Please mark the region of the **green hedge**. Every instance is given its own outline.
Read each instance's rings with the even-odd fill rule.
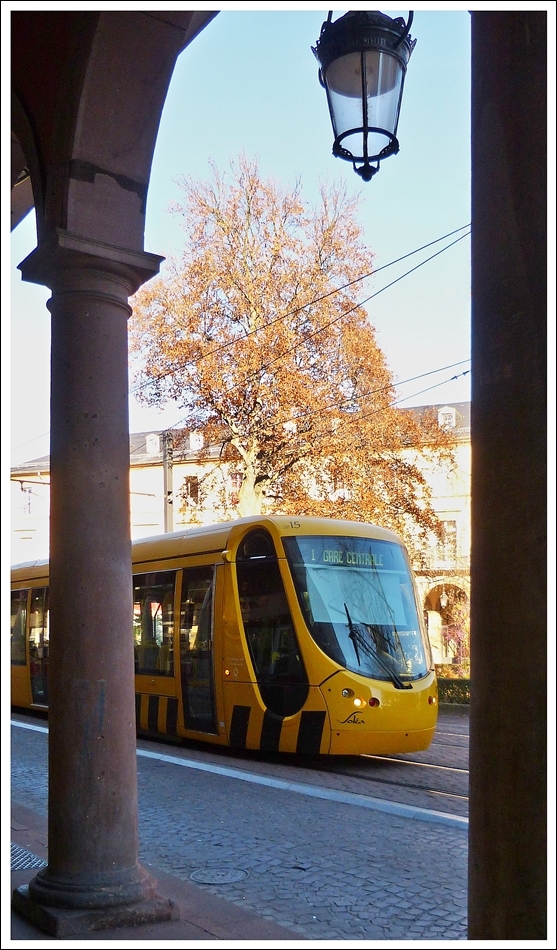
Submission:
[[[438,689],[439,703],[460,704],[469,704],[470,700],[470,679],[456,678],[447,678],[439,677],[437,681],[438,683]]]

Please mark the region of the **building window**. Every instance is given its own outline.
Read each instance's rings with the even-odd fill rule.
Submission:
[[[438,549],[439,559],[444,562],[454,562],[457,557],[457,524],[455,520],[443,520],[444,536],[443,540],[439,542]]]
[[[32,491],[31,487],[24,487],[23,483],[21,483],[21,489],[23,493],[24,499],[21,508],[22,513],[26,515],[32,515]]]
[[[333,492],[331,497],[335,500],[348,499],[350,495],[349,489],[343,476],[333,473]]]
[[[197,505],[199,501],[199,480],[197,476],[188,476],[184,478],[183,494],[186,504]]]
[[[189,446],[190,450],[194,451],[198,451],[202,449],[204,444],[204,440],[202,432],[191,432],[189,435]]]
[[[229,478],[229,503],[234,506],[238,505],[241,487],[243,482],[243,474],[240,472],[231,472]]]

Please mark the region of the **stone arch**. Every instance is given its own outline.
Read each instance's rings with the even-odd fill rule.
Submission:
[[[146,198],[153,152],[164,100],[178,53],[216,13],[120,12],[16,13],[12,16],[13,144],[15,182],[31,184],[36,213],[38,247],[19,265],[25,280],[49,286],[51,322],[50,568],[49,573],[52,663],[49,702],[49,863],[15,899],[32,920],[37,905],[92,911],[100,924],[113,907],[127,907],[129,922],[166,919],[176,913],[170,901],[157,895],[156,884],[138,863],[137,789],[133,658],[124,631],[131,628],[131,556],[129,536],[129,453],[127,327],[130,296],[159,269],[161,257],[143,252]],[[93,707],[101,711],[102,726],[92,731],[88,725]],[[48,932],[60,935],[56,913],[48,919]],[[72,728],[68,739],[67,718],[71,714]]]
[[[146,199],[151,165],[161,114],[177,55],[217,13],[121,11],[52,13],[16,13],[12,15],[12,71],[14,98],[12,125],[31,178],[39,244],[57,228],[86,239],[135,250],[143,249]],[[33,58],[28,57],[29,43],[33,49]]]
[[[423,595],[423,603],[429,637],[436,666],[455,665],[462,673],[462,667],[466,668],[469,662],[469,633],[470,587],[469,577],[441,576],[430,581]]]
[[[37,143],[28,117],[24,107],[18,95],[12,91],[11,114],[11,224],[12,230],[27,214],[34,207],[41,207],[43,203],[42,179],[40,172],[40,162],[37,150]]]

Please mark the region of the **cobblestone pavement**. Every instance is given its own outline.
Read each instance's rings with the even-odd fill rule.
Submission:
[[[297,932],[303,940],[465,940],[467,835],[461,828],[390,815],[338,801],[323,800],[222,775],[180,767],[161,760],[138,757],[140,860],[184,880],[192,879],[201,887]],[[12,730],[12,798],[43,815],[47,812],[47,744],[46,735],[17,728]]]

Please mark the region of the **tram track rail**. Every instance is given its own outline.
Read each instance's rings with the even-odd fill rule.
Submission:
[[[382,798],[387,796],[396,801],[428,808],[435,807],[452,814],[468,817],[468,715],[455,717],[449,713],[441,712],[436,733],[429,749],[425,752],[388,755],[368,755],[346,758],[335,758],[322,763],[316,760],[310,766],[321,774],[325,772],[329,781],[332,775],[349,783],[352,790]]]
[[[441,783],[436,783],[407,780],[398,776],[396,778],[384,777],[373,774],[366,775],[353,769],[345,769],[333,766],[333,768],[318,769],[314,766],[313,771],[328,776],[332,774],[359,783],[359,794],[372,794],[376,796],[384,797],[383,793],[377,789],[377,785],[385,790],[390,789],[395,800],[401,800],[399,796],[405,792],[418,793],[422,796],[432,796],[436,798],[438,808],[440,801],[445,800],[449,813],[467,814],[468,802],[467,788],[460,791],[443,787]],[[410,767],[421,774],[419,770],[426,769],[433,769],[455,774],[464,780],[466,787],[468,783],[468,769],[458,769],[413,762],[402,762],[401,765]],[[465,811],[457,807],[459,803],[465,807]],[[432,807],[429,803],[423,807]]]
[[[167,743],[158,738],[139,737],[138,749],[159,749],[167,751],[170,746],[175,754],[217,767],[224,764],[242,771],[279,780],[319,786],[324,788],[426,809],[433,809],[464,818],[468,817],[468,738],[466,732],[450,733],[441,730],[435,737],[429,751],[413,754],[310,757],[275,753],[269,754],[253,751],[243,751],[188,741]]]
[[[378,798],[420,808],[440,810],[455,816],[468,817],[468,740],[467,733],[454,733],[457,741],[448,743],[435,738],[429,750],[416,754],[341,756],[297,756],[213,748],[202,752],[218,761],[224,760],[238,768],[304,783],[321,784],[324,788],[335,789],[371,798]],[[187,743],[188,753],[200,749]]]

